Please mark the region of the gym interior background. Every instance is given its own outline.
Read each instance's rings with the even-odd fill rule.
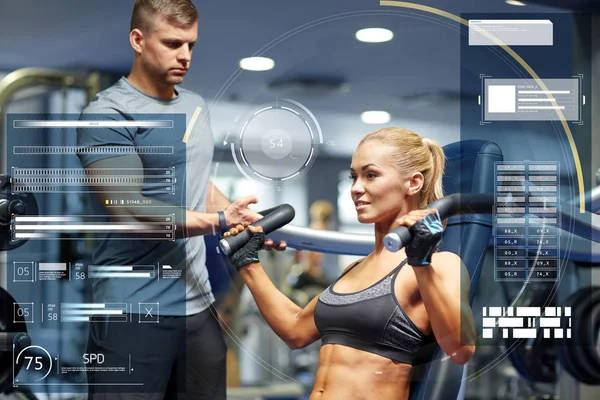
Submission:
[[[209,102],[215,143],[213,182],[231,199],[254,193],[260,198],[260,210],[287,202],[297,210],[293,225],[308,226],[315,223],[309,208],[318,201],[331,203],[333,218],[326,222],[326,229],[369,235],[373,228],[358,224],[349,195],[348,169],[351,155],[362,136],[382,126],[405,127],[445,145],[476,136],[475,129],[464,124],[467,116],[481,113],[478,87],[464,83],[486,72],[481,65],[498,70],[497,64],[521,68],[505,54],[491,53],[489,60],[472,69],[464,50],[466,29],[449,17],[419,9],[384,7],[376,1],[352,0],[288,2],[235,0],[225,3],[194,1],[200,13],[198,44],[184,86],[201,94]],[[0,174],[12,173],[7,160],[6,116],[10,114],[77,114],[87,102],[89,90],[101,90],[128,73],[132,57],[127,37],[131,2],[119,0],[87,1],[24,1],[3,1],[0,10],[0,80],[26,68],[40,68],[34,74],[62,77],[35,79],[5,99],[0,91],[3,136]],[[556,50],[573,60],[573,71],[584,71],[582,91],[588,94],[582,113],[583,126],[569,123],[580,152],[586,191],[593,191],[600,166],[600,86],[600,5],[594,0],[528,0],[523,7],[504,0],[423,0],[414,2],[459,16],[494,19],[539,15],[570,21],[566,48]],[[314,377],[319,345],[292,352],[266,326],[247,292],[242,287],[231,311],[228,382],[231,399],[300,399],[305,397]],[[481,346],[469,364],[464,399],[528,399],[532,398],[599,399],[600,349],[591,363],[597,370],[590,379],[575,376],[558,359],[551,346],[523,341],[517,347],[499,339],[495,345]],[[258,106],[289,98],[309,110],[323,135],[314,164],[298,179],[278,184],[248,179],[236,163],[230,149],[243,118]],[[553,145],[556,135],[534,124],[493,122],[486,139],[499,144],[506,161],[556,161],[567,159],[565,146]],[[482,307],[505,307],[511,304],[541,306],[554,289],[548,284],[523,286],[494,281],[494,253],[491,245],[473,307],[479,333],[482,329]],[[82,366],[88,328],[82,323],[32,330],[31,342],[60,355],[64,365]],[[315,288],[295,288],[299,275],[307,272],[307,257],[292,250],[263,257],[272,279],[299,303],[305,303]],[[85,241],[30,241],[15,251],[26,252],[33,260],[60,259],[75,263],[86,257]],[[51,377],[41,381],[34,371],[20,371],[21,382],[42,382],[34,395],[40,399],[84,398],[75,388],[79,381]],[[34,297],[43,303],[84,302],[90,282],[81,280],[47,285]],[[592,264],[570,266],[555,305],[580,288],[600,284]],[[79,212],[84,215],[88,206],[77,193],[69,193],[62,204],[44,204],[44,194],[36,195],[40,210],[49,215]],[[357,256],[327,254],[322,261],[324,279],[330,281]],[[365,43],[355,39],[356,30],[381,26],[394,32],[393,40],[383,43]],[[562,200],[580,194],[574,169],[561,168],[558,180]],[[238,69],[240,59],[257,54],[274,59],[274,68],[261,72]],[[233,285],[231,275],[219,265],[212,270],[211,280],[220,300]],[[46,145],[76,146],[73,131],[56,129]],[[377,126],[360,120],[362,111],[388,111],[390,119]],[[10,294],[25,305],[35,294],[24,291]],[[47,167],[78,168],[75,158]],[[207,238],[210,248],[216,248],[215,238]],[[18,395],[7,389],[6,398]],[[2,277],[2,287],[7,288],[6,276]],[[529,53],[521,54],[527,62]]]

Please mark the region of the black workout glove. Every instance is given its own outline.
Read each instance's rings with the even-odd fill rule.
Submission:
[[[406,252],[409,265],[416,267],[421,266],[426,266],[430,264],[432,255],[438,248],[441,243],[444,228],[437,212],[428,215],[414,224],[409,229],[412,234],[413,239],[406,248]]]
[[[230,259],[237,271],[240,271],[242,268],[251,263],[259,262],[258,253],[262,248],[264,244],[265,240],[265,233],[262,231],[253,233],[250,240],[240,249],[230,256]]]

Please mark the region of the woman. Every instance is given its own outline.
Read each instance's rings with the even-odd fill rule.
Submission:
[[[465,364],[473,355],[476,336],[472,312],[468,302],[468,273],[457,254],[436,251],[444,229],[436,210],[422,210],[427,205],[442,197],[442,178],[445,162],[442,148],[436,143],[404,129],[387,128],[369,134],[361,142],[353,155],[349,176],[353,182],[351,193],[360,223],[374,223],[375,233],[375,249],[371,254],[348,267],[335,283],[301,309],[280,293],[269,279],[258,261],[258,251],[265,241],[261,227],[248,227],[253,234],[249,243],[230,258],[253,295],[262,314],[275,333],[294,349],[301,348],[321,338],[323,342],[319,357],[319,366],[310,400],[349,399],[408,399],[413,366],[426,361],[434,340],[451,359],[458,364]],[[401,224],[411,228],[414,238],[410,245],[395,253],[386,250],[383,237]],[[238,225],[225,235],[239,233],[245,227]]]

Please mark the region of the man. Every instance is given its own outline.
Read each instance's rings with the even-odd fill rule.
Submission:
[[[117,174],[143,169],[146,177],[151,175],[149,168],[159,171],[174,171],[169,191],[164,190],[163,180],[145,179],[128,187],[111,185],[112,180],[94,179],[95,206],[113,221],[131,224],[165,224],[165,216],[173,216],[176,227],[173,240],[141,240],[135,234],[125,237],[117,232],[106,233],[96,250],[91,264],[98,266],[156,266],[159,277],[155,278],[94,278],[93,283],[94,303],[126,303],[130,315],[127,322],[94,322],[90,324],[89,353],[102,353],[105,360],[102,368],[87,368],[90,398],[129,398],[133,392],[138,398],[191,397],[198,399],[225,399],[225,346],[213,305],[214,301],[205,264],[206,252],[203,235],[222,232],[240,223],[257,221],[261,216],[247,207],[258,200],[252,195],[231,203],[209,180],[214,146],[207,105],[200,95],[179,87],[189,68],[198,31],[198,13],[190,0],[135,0],[131,21],[130,43],[134,52],[134,59],[130,74],[99,94],[82,112],[81,119],[130,122],[153,119],[173,119],[177,127],[177,114],[185,114],[185,129],[156,129],[125,124],[109,128],[84,128],[78,130],[79,156],[89,178],[98,177],[99,171],[110,167]],[[157,146],[173,150],[167,154],[148,154],[137,150]]]

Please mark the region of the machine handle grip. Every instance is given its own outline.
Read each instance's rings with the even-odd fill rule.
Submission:
[[[437,209],[441,219],[443,220],[459,213],[472,213],[491,214],[493,211],[494,199],[493,194],[453,194],[442,198],[428,205],[425,209]],[[409,230],[406,226],[401,226],[388,233],[384,238],[384,244],[387,249],[392,252],[397,252],[412,241],[412,236]]]
[[[11,352],[14,350],[18,353],[32,344],[31,339],[26,332],[0,332],[0,352]]]
[[[264,217],[256,221],[251,225],[256,226],[261,226],[266,235],[284,226],[292,221],[295,216],[295,210],[290,204],[284,204],[260,212],[258,213],[264,216]],[[219,241],[219,246],[222,252],[226,255],[230,255],[234,253],[244,246],[251,239],[251,233],[247,229],[236,235],[223,238]]]

